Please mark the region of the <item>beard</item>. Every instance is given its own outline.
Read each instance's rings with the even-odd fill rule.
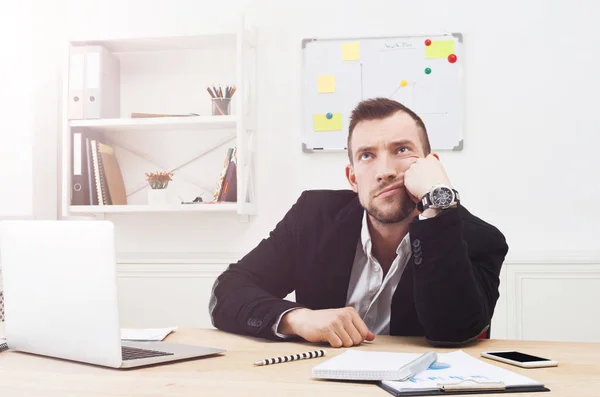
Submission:
[[[381,224],[391,224],[400,222],[408,218],[412,214],[415,209],[416,205],[410,197],[405,189],[402,189],[400,194],[382,199],[374,198],[365,204],[363,202],[363,207],[367,212],[370,215]]]

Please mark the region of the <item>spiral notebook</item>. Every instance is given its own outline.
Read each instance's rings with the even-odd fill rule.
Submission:
[[[328,379],[374,381],[391,380],[405,380],[426,369],[436,362],[437,358],[436,354],[432,352],[423,354],[419,354],[384,352],[370,352],[349,350],[328,360],[313,368],[312,373],[314,378]]]
[[[106,205],[110,204],[109,199],[108,193],[105,180],[104,171],[102,160],[101,156],[98,150],[99,146],[99,142],[95,140],[91,140],[91,149],[93,168],[93,172],[95,180],[95,189],[97,200],[98,205]]]

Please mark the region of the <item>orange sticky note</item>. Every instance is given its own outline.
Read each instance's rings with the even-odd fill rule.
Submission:
[[[346,43],[342,44],[342,60],[346,61],[351,60],[359,60],[360,58],[360,43],[358,42],[354,42],[350,43]]]
[[[323,76],[318,76],[318,92],[321,93],[331,93],[335,92],[335,76],[333,75],[321,75]]]

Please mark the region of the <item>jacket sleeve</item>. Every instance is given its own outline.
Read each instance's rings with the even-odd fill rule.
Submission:
[[[414,222],[410,227],[412,254],[411,260],[414,267],[414,282],[415,304],[418,317],[424,328],[426,338],[431,344],[453,346],[464,344],[473,340],[489,328],[498,296],[500,270],[508,250],[504,236],[494,226],[464,219],[460,216],[459,209],[455,208],[433,218]],[[463,222],[473,222],[474,232],[469,232],[469,246],[465,240]]]
[[[216,279],[212,289],[209,305],[209,312],[213,326],[224,331],[276,340],[284,340],[272,330],[282,313],[290,309],[302,306],[296,303],[282,299],[294,290],[294,267],[295,255],[298,250],[297,243],[297,224],[302,211],[304,192],[271,233],[251,251],[236,263],[232,264]]]

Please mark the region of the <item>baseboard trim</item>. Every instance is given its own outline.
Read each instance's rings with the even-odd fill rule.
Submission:
[[[118,278],[205,278],[217,278],[227,267],[227,265],[189,264],[179,265],[181,264],[137,264],[119,265],[117,269],[117,274]]]
[[[119,277],[216,277],[221,273],[231,264],[240,260],[246,254],[234,252],[129,252],[118,254],[116,259],[117,263],[117,272]],[[510,256],[505,260],[503,267],[508,268],[533,265],[538,266],[573,265],[595,265],[600,264],[600,253],[567,253],[558,254],[554,256],[545,258],[538,253]],[[2,284],[2,271],[0,263],[0,287]]]
[[[505,260],[505,265],[530,265],[579,264],[596,264],[600,263],[600,251],[588,251],[586,252],[543,252],[545,253],[536,252],[513,254],[508,254]]]
[[[236,262],[243,257],[244,254],[225,252],[137,252],[130,253],[121,253],[117,255],[117,262],[119,265],[130,264],[228,264]]]
[[[199,252],[177,253],[156,252],[152,253],[130,253],[117,255],[117,273],[119,278],[216,278],[231,264],[237,262],[241,256],[237,254],[220,252],[209,252],[203,253]]]

